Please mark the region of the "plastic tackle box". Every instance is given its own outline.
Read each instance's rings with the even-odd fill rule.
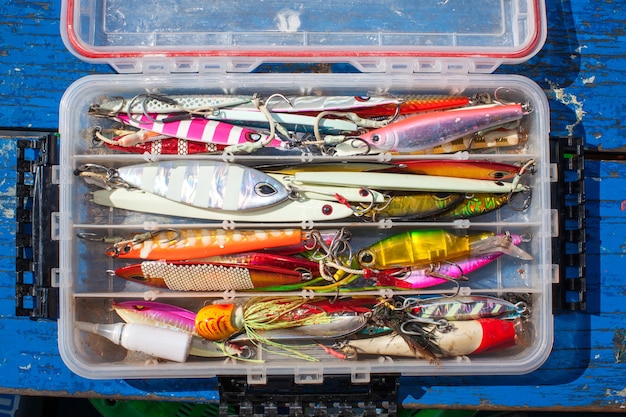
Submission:
[[[296,383],[321,383],[326,375],[349,375],[353,382],[366,382],[376,374],[434,375],[518,374],[531,372],[547,360],[552,344],[551,286],[558,269],[552,264],[551,249],[556,214],[550,207],[551,168],[548,149],[549,111],[546,96],[537,85],[525,77],[491,73],[501,64],[521,63],[539,51],[546,36],[544,3],[540,0],[440,1],[317,1],[298,3],[275,0],[259,2],[151,2],[128,0],[65,0],[62,13],[62,35],[69,49],[86,61],[111,64],[120,74],[90,76],[77,80],[65,93],[60,104],[60,210],[53,218],[56,239],[60,242],[59,286],[60,290],[59,347],[64,363],[77,374],[89,378],[187,378],[234,375],[246,377],[250,384],[263,384],[271,376],[293,376]],[[93,126],[109,123],[89,114],[90,107],[109,97],[131,98],[145,93],[167,96],[197,94],[316,96],[339,95],[360,97],[426,94],[476,96],[485,95],[523,104],[532,110],[520,121],[526,139],[509,148],[495,148],[486,152],[463,151],[437,155],[411,155],[410,159],[471,160],[519,164],[535,159],[534,173],[524,177],[533,192],[528,208],[506,207],[481,217],[454,221],[418,221],[342,219],[336,220],[269,221],[217,219],[206,220],[98,206],[89,197],[94,187],[75,175],[75,169],[90,163],[114,168],[151,161],[168,161],[174,158],[153,154],[123,154],[92,142]],[[98,335],[80,330],[79,322],[109,324],[123,322],[112,309],[112,302],[154,300],[196,311],[210,303],[238,303],[266,293],[237,291],[181,291],[159,290],[112,276],[109,272],[130,262],[105,256],[108,244],[81,238],[77,235],[111,237],[157,230],[179,230],[192,228],[228,232],[250,229],[348,230],[355,249],[400,232],[441,228],[459,235],[481,231],[532,236],[519,246],[532,255],[531,261],[503,256],[461,284],[461,295],[523,295],[532,307],[528,343],[493,353],[443,359],[438,366],[422,359],[382,354],[364,355],[353,361],[329,354],[314,343],[299,346],[312,361],[258,349],[253,360],[190,357],[184,362],[161,360],[116,345]],[[345,161],[352,163],[387,163],[408,158],[387,152],[362,156],[324,156],[297,149],[286,152],[270,151],[243,155],[226,152],[211,155],[175,157],[247,165],[263,164],[284,165]],[[255,73],[259,64],[349,62],[360,73]],[[398,294],[423,297],[455,294],[455,285],[447,285],[404,292],[386,288],[358,289],[349,294],[330,292],[320,295],[331,301],[343,296],[388,298]],[[310,291],[271,292],[271,296],[312,297]]]

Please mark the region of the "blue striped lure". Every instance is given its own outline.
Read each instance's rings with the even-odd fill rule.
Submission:
[[[406,298],[404,304],[409,306],[411,316],[425,319],[454,321],[467,320],[472,320],[483,318],[515,319],[523,315],[528,314],[529,310],[527,304],[521,301],[515,304],[499,298],[487,296],[471,295],[473,296],[441,297],[426,299],[422,299]]]
[[[218,209],[227,211],[256,209],[274,205],[287,200],[289,196],[289,192],[279,181],[260,171],[249,167],[219,161],[199,160],[172,160],[121,167],[117,171],[117,176],[123,181],[136,188],[175,201],[202,208]]]

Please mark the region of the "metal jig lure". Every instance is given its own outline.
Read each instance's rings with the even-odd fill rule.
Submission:
[[[117,188],[110,190],[98,190],[90,193],[90,201],[96,204],[127,210],[178,217],[220,221],[262,222],[267,223],[339,220],[353,215],[353,209],[340,202],[334,201],[300,198],[292,199],[273,205],[253,210],[235,210],[227,211],[219,209],[205,209],[176,202],[154,194],[134,189]]]
[[[459,193],[512,193],[529,190],[524,184],[498,181],[479,180],[464,178],[457,178],[428,175],[421,175],[378,172],[361,172],[327,171],[325,172],[296,172],[294,176],[295,181],[302,183],[351,186],[356,187],[364,187],[377,190],[420,191],[448,192]]]
[[[418,319],[422,318],[426,319],[451,321],[468,320],[473,320],[481,318],[495,318],[512,320],[522,316],[527,317],[530,313],[529,308],[527,304],[521,301],[515,304],[509,302],[503,299],[489,296],[472,295],[470,296],[442,297],[422,299],[407,297],[402,300],[402,307],[408,309],[408,316],[412,319]]]
[[[289,193],[281,183],[260,171],[245,166],[218,161],[198,160],[173,160],[127,166],[115,169],[89,164],[78,167],[77,175],[89,178],[99,178],[106,186],[123,187],[133,187],[178,202],[197,207],[224,210],[246,210],[262,208],[286,201],[289,197]]]
[[[158,155],[181,155],[204,154],[208,154],[220,152],[224,150],[224,146],[211,143],[206,143],[190,141],[176,138],[165,138],[141,143],[130,146],[125,146],[103,142],[107,148],[117,151],[132,153]]]
[[[398,168],[390,170],[393,172],[409,173],[423,175],[429,175],[460,178],[464,178],[499,181],[513,179],[519,172],[521,167],[501,162],[469,160],[401,160],[393,162]]]
[[[162,114],[179,113],[204,114],[220,108],[241,105],[251,102],[254,97],[243,95],[175,95],[171,96],[159,94],[143,93],[135,96],[129,99],[123,98],[112,98],[104,100],[102,103],[92,105],[89,110],[90,115],[113,117],[123,114],[129,115],[134,114]]]
[[[212,120],[197,117],[180,119],[169,115],[141,115],[135,118],[121,114],[116,117],[124,123],[130,126],[168,136],[188,140],[228,146],[250,143],[261,143],[265,146],[281,148],[285,142],[253,129],[238,126],[224,121]]]

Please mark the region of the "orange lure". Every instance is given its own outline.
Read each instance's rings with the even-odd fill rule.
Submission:
[[[396,161],[397,166],[394,170],[401,172],[410,172],[416,174],[478,179],[491,180],[506,180],[511,179],[520,172],[520,167],[518,166],[505,163],[489,161],[463,160],[454,161],[448,160],[408,160],[406,161]]]
[[[271,248],[278,248],[288,246],[301,245],[306,242],[310,234],[299,229],[232,230],[216,229],[184,229],[182,230],[168,230],[158,233],[152,233],[145,239],[132,239],[116,243],[105,252],[108,256],[125,259],[166,260],[188,260],[206,257],[254,251]]]

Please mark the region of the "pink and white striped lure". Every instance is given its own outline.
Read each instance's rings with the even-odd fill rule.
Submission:
[[[194,118],[178,120],[167,114],[160,114],[138,115],[131,117],[125,114],[118,114],[117,118],[127,125],[177,138],[206,143],[213,143],[219,145],[234,145],[252,142],[267,142],[269,136],[256,130],[244,127],[236,126],[230,123],[202,118]],[[273,139],[263,146],[280,147],[285,143],[278,139]]]

